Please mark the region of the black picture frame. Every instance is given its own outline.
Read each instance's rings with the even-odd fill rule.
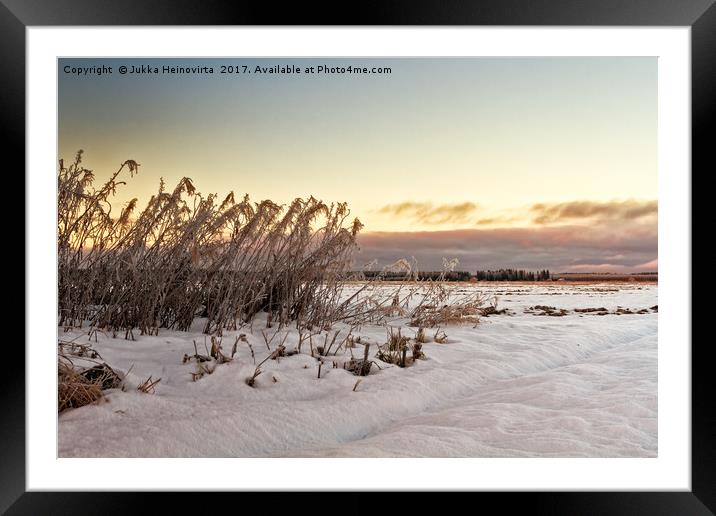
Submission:
[[[342,4],[296,3],[278,7],[271,3],[179,0],[0,0],[0,52],[3,84],[0,105],[5,145],[16,162],[15,170],[25,170],[25,66],[25,30],[27,26],[98,25],[418,25],[691,26],[692,120],[692,176],[705,176],[713,166],[710,155],[716,110],[716,7],[713,0],[496,0],[479,2],[407,0]],[[500,503],[501,511],[519,507],[540,514],[713,514],[716,509],[716,423],[712,367],[708,355],[711,339],[694,340],[692,348],[692,490],[688,492],[580,492],[480,493],[480,506],[487,501]],[[148,509],[160,497],[165,510],[172,506],[187,511],[203,510],[230,494],[146,493],[55,493],[25,492],[25,393],[24,360],[20,354],[13,354],[14,368],[7,368],[0,377],[3,414],[0,418],[0,510],[9,514],[121,514]],[[424,503],[421,493],[399,498],[403,511]],[[291,493],[291,505],[310,507],[316,499],[309,499],[310,493]],[[344,509],[354,505],[354,500],[345,498],[339,502]],[[275,510],[277,498],[271,495],[270,506]],[[356,509],[374,501],[357,502]]]

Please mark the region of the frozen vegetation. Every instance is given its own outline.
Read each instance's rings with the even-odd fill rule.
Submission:
[[[327,330],[298,331],[295,324],[266,326],[266,313],[257,314],[252,324],[225,331],[218,340],[204,334],[206,319],[194,319],[188,331],[163,329],[156,335],[135,335],[136,341],[97,330],[88,338],[87,328],[60,329],[60,341],[91,346],[99,355],[91,360],[65,350],[76,366],[108,363],[123,380],[122,385],[104,391],[104,396],[93,403],[59,413],[59,456],[64,457],[656,457],[657,453],[657,286],[630,283],[573,285],[553,284],[448,284],[453,298],[478,296],[486,301],[477,318],[459,319],[420,330],[420,321],[410,320],[421,300],[421,288],[402,296],[397,307],[387,304],[381,319],[335,323]],[[370,296],[396,286],[375,284],[370,294],[356,282],[341,294],[344,298]],[[396,360],[390,361],[390,337],[397,341]],[[367,344],[369,364],[361,363]],[[370,367],[368,375],[360,376],[362,365]]]
[[[416,263],[400,260],[367,278],[370,267],[354,273],[353,257],[362,223],[352,217],[347,204],[297,198],[285,205],[239,197],[200,194],[188,177],[169,190],[163,181],[142,209],[135,198],[122,206],[112,202],[116,190],[139,172],[139,163],[127,159],[106,182],[94,187],[94,172],[83,167],[81,150],[70,165],[60,160],[58,171],[58,383],[59,455],[63,457],[310,457],[349,456],[366,457],[657,456],[657,286],[644,284],[464,283],[444,281],[459,263],[448,259],[437,278],[421,276]]]

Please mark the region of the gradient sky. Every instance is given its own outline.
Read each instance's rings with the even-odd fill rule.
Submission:
[[[559,270],[655,270],[657,262],[657,58],[619,58],[614,58],[166,59],[60,59],[58,85],[59,156],[69,162],[79,148],[85,151],[84,165],[96,171],[98,182],[129,158],[141,163],[140,173],[116,197],[119,204],[137,196],[142,205],[157,188],[160,176],[171,186],[187,175],[202,193],[248,193],[253,200],[270,199],[284,204],[295,197],[313,195],[326,201],[346,201],[365,226],[359,260],[385,263],[413,255],[425,269],[439,266],[442,256],[458,256],[462,268],[526,267]],[[219,64],[275,65],[390,66],[391,75],[220,75]],[[120,75],[115,72],[119,65],[214,65],[214,75]],[[62,72],[64,66],[92,66],[113,65],[115,74],[80,77]]]

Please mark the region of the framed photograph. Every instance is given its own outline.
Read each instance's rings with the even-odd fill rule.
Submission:
[[[2,505],[9,514],[131,511],[139,491],[518,491],[536,512],[575,514],[710,514],[715,509],[712,384],[702,343],[692,340],[692,169],[705,167],[708,128],[713,126],[716,12],[710,1],[578,5],[574,2],[484,3],[454,5],[385,3],[350,19],[311,8],[294,13],[157,3],[2,2],[3,52],[8,84],[1,114],[26,173],[26,367],[10,367],[3,432]]]

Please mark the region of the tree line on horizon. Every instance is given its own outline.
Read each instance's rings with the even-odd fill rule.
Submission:
[[[424,280],[467,281],[474,279],[481,281],[546,281],[551,279],[551,274],[549,270],[530,271],[522,269],[499,269],[497,270],[479,270],[474,273],[467,271],[421,271],[416,273],[417,280]],[[395,280],[404,280],[407,274],[403,272],[385,271],[363,271],[362,276],[366,279],[378,279],[386,281]]]
[[[537,271],[530,271],[522,269],[500,269],[496,270],[478,270],[475,276],[478,281],[545,281],[551,279],[551,275],[549,270],[545,269]]]

